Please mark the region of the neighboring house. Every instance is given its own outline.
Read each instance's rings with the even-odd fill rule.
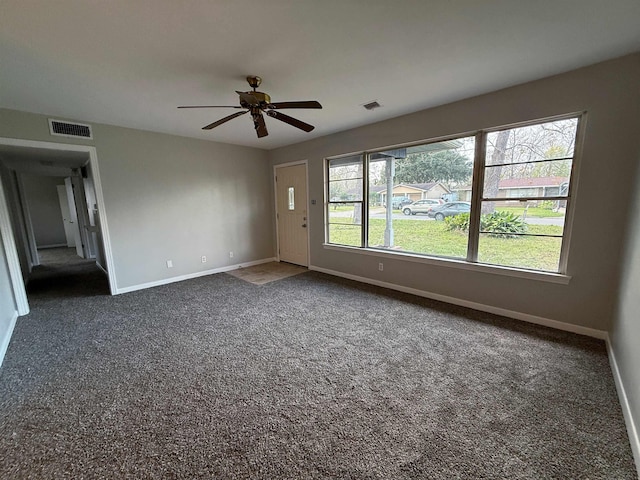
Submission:
[[[393,187],[393,197],[406,196],[412,201],[415,201],[423,199],[441,199],[445,195],[451,193],[449,189],[441,183],[437,182],[433,182],[429,183],[407,184],[399,184]],[[374,187],[370,187],[370,193],[377,193],[381,204],[386,204],[386,186],[376,186]]]
[[[500,180],[498,190],[496,197],[512,199],[526,197],[551,197],[559,195],[564,184],[568,183],[568,177],[553,176],[551,177],[517,178]],[[462,201],[471,201],[471,186],[466,186],[458,189],[458,198]]]

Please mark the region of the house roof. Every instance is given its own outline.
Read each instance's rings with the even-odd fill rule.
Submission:
[[[91,2],[72,0],[3,0],[0,18],[0,107],[84,122],[95,122],[268,149],[297,143],[564,72],[637,51],[639,46],[640,2],[636,0],[509,1],[479,2],[475,0],[404,0],[399,9],[394,1],[341,0],[333,3],[308,0],[262,0],[178,2],[163,0],[115,0]],[[266,118],[269,135],[258,140],[250,117],[245,115],[206,132],[201,127],[235,112],[230,109],[176,109],[178,105],[239,105],[237,90],[249,91],[246,75],[258,75],[264,78],[259,90],[268,93],[274,102],[297,100],[318,100],[324,109],[286,111],[293,116],[317,127],[309,134],[272,118]],[[382,107],[368,112],[361,106],[376,99]],[[385,146],[384,139],[375,140],[374,145]]]
[[[435,187],[439,183],[437,182],[433,182],[429,183],[418,183],[412,184],[402,183],[397,186],[403,186],[423,191],[428,191]]]

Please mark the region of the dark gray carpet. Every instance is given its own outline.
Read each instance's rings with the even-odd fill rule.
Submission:
[[[19,320],[0,375],[0,479],[38,478],[401,479],[632,479],[637,477],[603,342],[310,272],[258,287],[224,273],[114,297],[107,296],[106,278],[89,264],[83,264],[61,281],[50,278],[30,283],[31,314]]]

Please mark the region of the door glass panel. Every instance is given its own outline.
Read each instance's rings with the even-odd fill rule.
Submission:
[[[294,187],[292,186],[288,188],[288,210],[295,210],[295,198]]]

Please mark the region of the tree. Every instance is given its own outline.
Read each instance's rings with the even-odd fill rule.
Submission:
[[[483,194],[484,198],[498,198],[500,180],[513,179],[529,179],[552,176],[569,177],[572,163],[570,158],[573,152],[577,119],[568,119],[549,122],[544,124],[532,125],[490,133],[487,137],[487,152]],[[494,207],[492,202],[483,202],[482,209],[482,214],[493,213]]]
[[[432,182],[455,183],[466,183],[470,181],[473,169],[472,165],[472,161],[454,150],[443,150],[436,152],[429,152],[410,154],[404,159],[396,161],[396,181],[399,183],[428,183]]]
[[[491,156],[487,156],[486,161],[487,166],[504,164],[509,136],[511,131],[509,129],[498,132],[494,147]],[[485,198],[494,198],[498,196],[499,184],[501,178],[502,166],[495,166],[490,168],[485,168],[485,181],[483,194]],[[492,214],[495,208],[493,202],[483,202],[481,214]]]
[[[545,159],[556,159],[572,155],[575,141],[576,119],[568,119],[543,124],[527,126],[511,129],[508,141],[504,146],[504,153],[499,163],[508,164],[501,168],[501,179],[558,176],[568,176],[571,168],[571,160],[557,160],[540,163],[529,163]],[[490,153],[498,144],[499,133],[493,133],[488,135],[487,146],[487,166],[490,162]]]

